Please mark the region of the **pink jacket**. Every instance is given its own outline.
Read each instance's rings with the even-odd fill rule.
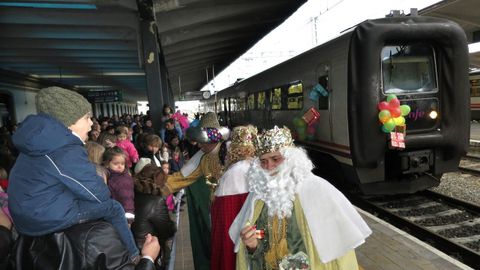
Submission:
[[[126,139],[127,140],[117,140],[116,145],[122,149],[123,150],[124,150],[127,155],[127,159],[126,161],[128,168],[131,168],[133,164],[133,163],[137,163],[139,158],[138,153],[133,143]]]

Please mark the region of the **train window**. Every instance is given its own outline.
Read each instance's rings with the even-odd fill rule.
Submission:
[[[271,90],[270,101],[272,110],[281,110],[282,108],[282,98],[281,91],[282,90],[279,86],[279,88],[275,88]]]
[[[262,91],[258,93],[257,106],[258,109],[260,110],[265,109],[265,91]]]
[[[288,87],[287,96],[287,108],[290,109],[303,109],[303,86],[301,82],[292,84]]]
[[[236,105],[237,103],[237,109],[235,110],[240,111],[245,110],[245,98],[238,97],[237,100]]]
[[[247,110],[253,110],[255,108],[254,105],[255,97],[253,93],[247,96]]]
[[[413,44],[415,45],[385,46],[381,51],[382,66],[383,88],[385,94],[401,94],[424,93],[433,92],[437,91],[437,86],[433,48],[424,44]]]
[[[474,97],[480,97],[480,75],[475,75],[470,77],[471,92],[471,96]]]
[[[319,95],[319,110],[328,110],[329,108],[329,97],[327,92],[327,95]],[[329,89],[329,76],[327,75],[323,75],[318,78],[318,82],[328,93]]]

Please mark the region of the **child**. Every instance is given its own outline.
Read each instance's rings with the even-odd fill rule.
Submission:
[[[173,173],[180,171],[180,170],[183,166],[184,161],[183,160],[182,153],[179,147],[177,147],[172,154],[172,158],[169,161],[170,167],[170,171]]]
[[[101,176],[105,184],[109,183],[108,182],[109,175],[109,171],[102,165],[98,164],[95,164],[96,171],[99,176]]]
[[[9,209],[18,233],[36,237],[64,230],[74,225],[88,221],[102,218],[114,226],[130,254],[130,259],[135,260],[139,252],[125,218],[125,213],[121,205],[116,201],[110,198],[110,192],[101,177],[97,175],[95,167],[88,159],[84,143],[87,139],[92,124],[91,117],[91,105],[84,97],[77,93],[69,90],[57,87],[49,87],[39,91],[36,97],[36,106],[38,114],[28,116],[14,135],[12,139],[20,154],[10,174],[10,180],[8,189],[9,201]]]
[[[7,269],[7,265],[12,245],[14,241],[12,235],[12,221],[10,216],[8,212],[8,202],[7,204],[8,196],[0,186],[0,269]]]
[[[170,152],[166,144],[165,143],[162,147],[160,157],[160,162],[167,162],[168,164],[168,160],[170,159]]]
[[[139,158],[138,153],[135,147],[131,141],[129,139],[128,128],[124,126],[119,126],[116,131],[117,135],[117,138],[116,145],[120,148],[127,154],[126,158],[126,162],[128,166],[128,168],[132,168],[133,163],[137,163]]]
[[[161,161],[160,153],[159,151],[163,144],[161,138],[157,135],[151,134],[149,134],[144,137],[143,144],[144,152],[142,156],[144,158],[150,158],[158,168],[159,167],[161,166],[160,159]]]
[[[162,161],[161,163],[161,167],[165,174],[168,175],[170,173],[170,169],[169,164],[168,162]]]
[[[98,139],[97,140],[98,143],[105,147],[105,149],[110,148],[116,145],[116,142],[117,138],[115,135],[111,134],[106,131],[102,131],[100,134]]]
[[[112,195],[112,198],[118,201],[123,207],[125,211],[125,216],[131,225],[135,216],[134,213],[134,198],[133,179],[130,175],[128,169],[125,165],[126,161],[126,155],[122,149],[116,146],[105,151],[103,161],[104,166],[109,170],[109,177],[107,181],[108,187]]]
[[[103,155],[105,151],[105,147],[98,143],[93,141],[88,141],[84,144],[87,150],[88,159],[93,163],[97,165],[101,165],[103,161]]]
[[[176,203],[175,199],[174,194],[169,194],[166,198],[166,202],[168,210],[172,212],[173,211],[175,210],[175,205]],[[161,166],[161,167],[165,174],[166,175],[170,174],[170,166],[168,162],[166,162],[162,161]]]

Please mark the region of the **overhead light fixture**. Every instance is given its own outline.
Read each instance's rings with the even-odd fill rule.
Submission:
[[[97,9],[96,5],[92,4],[88,4],[68,3],[47,3],[25,2],[0,2],[0,6],[7,7],[11,7],[32,8],[55,9],[86,9],[90,10],[93,9]]]

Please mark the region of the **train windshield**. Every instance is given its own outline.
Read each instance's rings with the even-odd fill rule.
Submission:
[[[383,90],[385,94],[402,94],[425,93],[429,93],[438,91],[435,69],[434,51],[431,47],[423,44],[416,44],[414,45],[388,46],[383,47],[381,54],[382,64]]]

